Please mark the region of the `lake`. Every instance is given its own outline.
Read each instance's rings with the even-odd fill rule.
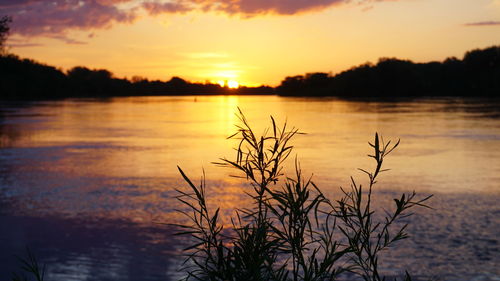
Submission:
[[[14,255],[25,256],[27,246],[46,267],[46,281],[93,280],[175,280],[183,275],[177,271],[182,260],[178,253],[185,243],[167,223],[182,221],[174,188],[187,188],[177,169],[178,165],[197,183],[204,170],[211,204],[221,205],[226,221],[234,208],[244,206],[248,201],[243,193],[248,186],[241,180],[230,176],[238,172],[210,164],[223,156],[234,160],[236,141],[225,139],[235,131],[237,107],[241,108],[256,132],[263,132],[270,124],[271,114],[280,125],[285,121],[306,134],[297,135],[293,143],[294,151],[285,171],[290,174],[296,154],[304,174],[313,176],[313,181],[331,197],[338,195],[340,186],[348,187],[351,175],[364,184],[367,178],[356,168],[373,169],[373,164],[366,155],[371,152],[368,143],[377,131],[386,140],[401,140],[401,144],[383,163],[392,170],[382,174],[376,187],[376,207],[388,206],[402,192],[416,191],[420,197],[435,194],[429,202],[433,209],[415,209],[416,214],[408,219],[410,237],[382,255],[382,271],[388,276],[398,276],[406,269],[418,280],[491,281],[500,279],[500,101],[455,98],[390,101],[348,101],[331,98],[292,98],[271,96],[187,96],[183,97],[141,97],[98,99],[77,99],[24,103],[2,103],[0,115],[0,277],[7,278],[21,267]]]

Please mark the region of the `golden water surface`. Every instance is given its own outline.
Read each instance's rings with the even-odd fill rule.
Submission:
[[[145,97],[54,101],[25,104],[5,104],[0,113],[0,226],[3,231],[0,253],[19,253],[27,244],[37,249],[48,265],[48,280],[171,280],[178,262],[178,246],[169,229],[162,229],[156,222],[182,221],[173,189],[186,187],[177,170],[178,164],[196,183],[205,170],[211,202],[222,206],[227,220],[234,208],[244,206],[248,201],[243,193],[248,186],[240,180],[227,176],[238,173],[210,164],[221,157],[234,158],[235,141],[225,139],[234,132],[239,121],[236,113],[239,106],[257,133],[262,133],[270,124],[270,116],[305,133],[293,141],[294,151],[285,172],[293,172],[293,158],[297,157],[305,175],[313,175],[313,180],[330,196],[338,195],[338,186],[348,186],[351,174],[361,182],[366,181],[357,168],[371,169],[369,142],[377,131],[387,141],[401,139],[400,147],[383,163],[392,170],[381,176],[377,190],[381,207],[399,193],[415,190],[423,196],[436,194],[431,204],[436,210],[419,210],[413,224],[414,239],[386,257],[386,274],[396,275],[406,268],[413,270],[419,277],[439,276],[445,280],[500,280],[499,232],[500,166],[500,102],[487,100],[437,99],[376,102],[328,99],[287,98],[271,96],[191,96],[187,97]],[[0,274],[16,267],[7,254],[0,254]]]

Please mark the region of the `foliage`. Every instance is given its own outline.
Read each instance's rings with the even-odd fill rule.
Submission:
[[[257,87],[241,87],[237,89],[230,89],[226,87],[222,87],[218,84],[206,83],[191,83],[175,76],[168,81],[150,81],[146,79],[140,79],[136,77],[131,80],[115,78],[112,73],[104,69],[90,69],[78,66],[64,72],[56,67],[50,66],[28,59],[22,59],[12,54],[0,55],[0,100],[32,100],[55,99],[70,97],[106,97],[129,96],[174,95],[183,95],[232,94],[258,94],[262,95],[274,93],[273,89],[265,86]]]
[[[455,58],[448,58],[442,62],[415,63],[411,61],[392,58],[382,58],[375,64],[368,63],[355,67],[332,76],[325,73],[311,73],[301,76],[286,77],[276,89],[278,95],[293,96],[331,96],[350,97],[387,98],[433,96],[470,96],[497,97],[500,90],[500,46],[494,46],[483,49],[472,50],[466,53],[462,60]]]
[[[26,273],[35,278],[36,281],[44,281],[45,267],[44,265],[41,269],[36,258],[32,252],[27,248],[27,256],[26,258],[22,258],[18,257],[19,260],[21,264],[21,269]],[[14,273],[13,276],[12,281],[26,281],[31,280],[24,274],[19,275],[18,273]]]
[[[445,96],[497,97],[500,92],[500,46],[493,46],[480,50],[473,50],[466,53],[463,59],[449,58],[441,62],[418,63],[392,58],[381,58],[377,64],[364,64],[335,75],[324,73],[313,73],[285,78],[278,87],[273,88],[266,86],[232,89],[211,83],[191,83],[175,76],[168,81],[142,79],[136,76],[131,79],[113,77],[113,73],[103,69],[90,69],[80,66],[75,67],[66,72],[56,68],[28,59],[22,59],[12,54],[4,54],[0,56],[0,100],[29,100],[54,99],[72,97],[105,97],[128,96],[228,94],[241,95],[245,94],[258,95],[276,94],[288,96],[335,96],[347,98],[389,98],[412,97]],[[8,33],[9,16],[0,19],[1,48]]]
[[[372,202],[372,191],[379,175],[385,171],[382,166],[384,160],[400,143],[386,142],[376,134],[372,144],[373,154],[369,156],[374,159],[376,164],[373,172],[362,170],[368,177],[369,184],[366,190],[352,178],[351,189],[342,189],[343,196],[338,200],[329,200],[310,178],[304,180],[298,161],[295,161],[295,173],[293,177],[284,177],[283,163],[291,153],[293,147],[289,142],[300,132],[295,128],[288,128],[286,123],[280,128],[271,116],[271,127],[260,137],[255,135],[241,110],[238,115],[241,122],[236,133],[229,138],[239,139],[235,160],[222,158],[218,165],[237,169],[253,188],[247,193],[253,203],[249,208],[237,209],[229,227],[223,225],[220,221],[220,207],[213,211],[208,208],[205,179],[204,175],[199,186],[194,184],[180,167],[180,173],[189,186],[189,191],[179,190],[178,200],[184,204],[189,211],[181,211],[189,220],[189,224],[176,224],[181,229],[178,234],[191,237],[193,243],[184,250],[186,257],[183,268],[187,273],[185,280],[308,280],[336,280],[341,273],[350,272],[367,281],[385,280],[378,271],[378,258],[381,252],[400,240],[408,237],[405,225],[396,224],[400,219],[411,215],[409,209],[418,206],[423,206],[428,197],[418,200],[415,193],[405,194],[394,200],[395,204],[393,211],[387,213],[383,220],[376,222]],[[405,281],[411,280],[410,274],[406,273]],[[285,181],[281,187],[276,184]]]
[[[8,16],[4,16],[0,18],[0,55],[2,55],[5,51],[5,47],[4,45],[10,30],[9,23],[13,22],[12,21],[11,17]]]

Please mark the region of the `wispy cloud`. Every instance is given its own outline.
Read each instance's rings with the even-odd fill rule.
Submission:
[[[147,2],[142,3],[142,7],[151,15],[156,15],[164,13],[182,13],[187,12],[193,10],[193,7],[187,5],[187,3],[182,3],[188,1],[178,2],[166,2],[164,3],[151,1],[147,1]]]
[[[229,56],[229,55],[224,53],[208,52],[203,52],[201,53],[189,53],[184,55],[187,57],[193,59],[215,59],[228,58]]]
[[[476,22],[466,23],[465,26],[498,26],[500,25],[500,21],[479,21],[481,22]]]
[[[49,37],[53,39],[59,40],[65,42],[66,44],[75,45],[83,45],[87,44],[87,42],[76,40],[68,37],[64,35],[50,35]]]
[[[367,6],[361,9],[362,12],[366,12],[371,10],[375,7],[372,5],[368,6]]]
[[[37,43],[8,43],[7,46],[12,48],[13,47],[18,48],[35,47],[43,46],[43,44]]]
[[[28,39],[29,40],[14,37],[10,37],[7,42],[7,46],[10,48],[14,47],[17,48],[30,47],[34,47],[43,46],[43,44],[36,42],[32,42],[32,41]]]

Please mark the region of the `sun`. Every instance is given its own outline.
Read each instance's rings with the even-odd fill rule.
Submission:
[[[239,87],[239,83],[238,82],[233,80],[229,80],[227,83],[228,88],[230,88],[234,89]]]
[[[217,83],[222,87],[227,87],[231,89],[234,89],[239,88],[239,83],[237,81],[233,80],[225,80],[223,81],[221,80]]]

